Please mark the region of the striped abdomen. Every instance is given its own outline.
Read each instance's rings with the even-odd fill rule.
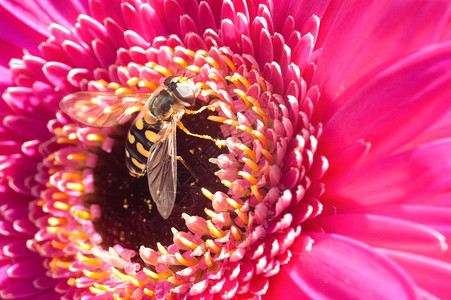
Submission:
[[[132,125],[129,131],[125,146],[126,157],[125,158],[127,167],[131,175],[137,177],[144,175],[146,167],[147,159],[149,155],[149,149],[159,138],[158,134],[162,127],[162,122],[154,119],[145,114],[145,117],[138,116],[134,123]]]

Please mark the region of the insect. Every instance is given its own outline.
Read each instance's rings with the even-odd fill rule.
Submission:
[[[112,92],[79,92],[71,94],[63,98],[60,103],[61,109],[72,118],[82,123],[90,126],[105,127],[113,126],[127,122],[135,112],[140,111],[129,130],[125,146],[127,168],[132,176],[139,177],[147,173],[148,185],[152,198],[155,203],[160,214],[165,219],[169,217],[173,208],[176,196],[177,184],[177,172],[176,133],[177,125],[185,112],[185,108],[194,104],[198,90],[196,86],[181,77],[171,76],[165,79],[162,85],[151,94],[116,94]],[[192,135],[204,138],[207,136],[201,136],[187,132]]]

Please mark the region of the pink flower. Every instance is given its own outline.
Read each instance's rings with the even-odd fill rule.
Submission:
[[[10,59],[11,82],[2,75],[3,99],[1,106],[1,218],[2,238],[0,296],[6,299],[57,299],[176,298],[281,299],[316,298],[432,299],[449,297],[448,279],[451,275],[450,235],[451,113],[451,78],[450,5],[445,1],[402,1],[306,2],[180,1],[91,1],[87,4],[74,1],[69,9],[56,3],[30,2],[25,6],[5,1],[2,5],[3,21],[5,47],[0,74],[6,74],[6,62]],[[198,114],[185,113],[182,122],[193,133],[210,135],[216,142],[177,132],[178,152],[188,167],[178,164],[178,194],[174,210],[167,220],[162,219],[150,200],[146,179],[133,179],[122,161],[127,127],[92,127],[78,123],[58,109],[61,98],[77,91],[153,92],[169,75],[184,76],[200,88],[196,107],[210,108]]]

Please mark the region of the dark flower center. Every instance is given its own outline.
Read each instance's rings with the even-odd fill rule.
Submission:
[[[142,244],[148,247],[156,247],[158,242],[162,244],[171,244],[173,240],[172,226],[180,231],[187,231],[186,224],[180,214],[185,213],[189,215],[203,215],[204,208],[211,208],[211,201],[202,194],[201,187],[211,190],[227,191],[215,174],[218,169],[217,165],[209,162],[209,158],[216,157],[223,152],[212,141],[190,136],[181,130],[177,130],[177,155],[182,157],[190,171],[182,162],[178,161],[177,194],[174,208],[169,218],[165,219],[161,217],[150,195],[146,176],[135,178],[130,176],[124,161],[124,146],[128,130],[124,127],[119,127],[113,134],[116,141],[111,153],[102,152],[98,154],[98,161],[94,170],[94,179],[95,193],[86,201],[90,204],[98,204],[101,209],[101,216],[93,222],[96,230],[103,238],[103,247],[110,247],[117,244],[130,249],[138,250]],[[207,120],[207,117],[213,113],[208,110],[195,115],[185,114],[181,121],[193,133],[209,135],[218,139],[221,135],[218,123]]]

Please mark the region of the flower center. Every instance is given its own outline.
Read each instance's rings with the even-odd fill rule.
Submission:
[[[101,210],[101,216],[93,221],[96,230],[102,237],[103,241],[102,246],[106,249],[118,244],[130,249],[139,250],[140,246],[144,245],[156,248],[158,242],[164,244],[172,244],[173,236],[170,229],[173,227],[180,231],[188,231],[181,214],[185,213],[191,215],[202,215],[205,208],[211,208],[211,201],[202,194],[201,188],[226,192],[226,188],[214,173],[220,169],[209,161],[210,158],[218,156],[225,151],[217,147],[213,141],[190,136],[181,130],[177,130],[177,155],[184,159],[177,162],[177,194],[174,208],[169,218],[165,219],[161,217],[150,195],[146,175],[139,178],[131,177],[125,163],[125,153],[124,149],[127,136],[127,131],[121,128],[114,133],[115,142],[111,153],[102,152],[98,154],[98,159],[94,172],[94,192],[91,198],[90,204],[97,204]],[[185,114],[181,121],[193,133],[206,135],[216,138],[221,138],[220,128],[218,124],[207,119],[214,112],[204,111],[194,115]]]

